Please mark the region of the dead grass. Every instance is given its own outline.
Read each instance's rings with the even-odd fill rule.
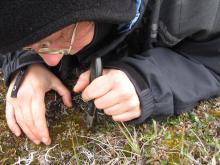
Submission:
[[[86,109],[86,104],[81,101],[79,96],[73,97],[78,106],[74,109],[68,109],[62,105],[60,99],[52,93],[48,94],[47,105],[49,110],[47,116],[49,124],[50,133],[53,141],[50,146],[39,145],[39,146],[33,144],[23,135],[18,139],[8,130],[4,115],[4,103],[5,89],[2,84],[1,79],[0,90],[0,164],[54,164],[104,164],[108,165],[133,164],[151,164],[155,165],[160,164],[164,165],[167,164],[208,164],[212,165],[220,163],[220,99],[213,99],[209,101],[202,102],[193,112],[176,117],[172,117],[162,121],[154,121],[135,127],[131,126],[127,126],[121,123],[114,123],[108,118],[100,113],[100,120],[93,131],[86,129],[85,125],[83,109]]]

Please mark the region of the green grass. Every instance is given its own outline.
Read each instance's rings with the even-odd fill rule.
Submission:
[[[13,135],[7,127],[5,119],[4,108],[4,102],[5,90],[1,80],[0,89],[0,164],[104,164],[108,165],[115,164],[160,164],[164,165],[169,164],[220,164],[220,99],[218,98],[203,102],[192,112],[176,117],[171,117],[162,121],[157,121],[153,120],[147,123],[135,127],[126,125],[122,123],[114,123],[107,117],[100,113],[100,120],[93,131],[87,129],[85,125],[85,116],[83,110],[87,105],[81,101],[78,95],[74,97],[77,106],[75,110],[64,107],[60,102],[60,98],[54,97],[54,93],[50,93],[47,98],[47,106],[49,110],[47,116],[49,123],[50,134],[52,138],[52,143],[50,146],[40,145],[35,145],[31,142],[23,135],[18,138]]]

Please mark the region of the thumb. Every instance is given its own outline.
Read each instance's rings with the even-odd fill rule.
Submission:
[[[72,107],[72,103],[71,96],[70,92],[59,79],[57,79],[53,81],[52,85],[52,89],[56,91],[62,98],[64,105],[69,106],[67,107]]]
[[[75,86],[74,87],[73,91],[78,93],[83,91],[89,84],[90,80],[89,82],[90,76],[90,71],[89,70],[81,74]]]

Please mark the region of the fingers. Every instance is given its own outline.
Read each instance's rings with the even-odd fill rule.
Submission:
[[[22,111],[18,105],[15,106],[17,106],[15,110],[15,117],[17,122],[23,131],[31,141],[32,141],[36,144],[39,144],[40,142],[38,139],[32,132],[26,124],[25,121],[25,119],[22,115],[21,111]]]
[[[117,103],[123,102],[123,106],[124,104],[124,102],[128,99],[130,99],[130,95],[125,92],[119,92],[116,90],[112,90],[110,91],[101,97],[97,98],[94,102],[97,108],[100,109],[105,109],[113,106],[114,105],[119,104]]]
[[[109,79],[108,75],[105,75],[101,76],[97,78],[93,81],[92,81],[90,85],[86,87],[84,91],[82,92],[82,96],[83,100],[88,101],[93,99],[98,98],[104,95],[109,92],[112,88],[112,84]]]
[[[90,81],[90,70],[87,71],[81,74],[77,82],[74,87],[73,91],[78,93],[81,92],[89,85]],[[107,74],[109,71],[109,70],[104,69],[103,71],[103,75]]]
[[[115,105],[109,108],[105,109],[103,109],[105,114],[110,116],[119,115],[129,111],[129,109],[124,107],[122,106],[124,105],[118,104],[116,105]]]
[[[21,128],[28,138],[36,144],[40,144],[41,141],[47,145],[48,145],[52,142],[51,141],[49,137],[49,133],[47,127],[45,115],[45,110],[44,97],[43,93],[42,95],[36,93],[34,99],[29,98],[31,97],[26,97],[24,102],[20,99],[19,98],[13,99],[8,97],[7,99],[6,106],[6,117],[9,128],[13,131],[11,132],[15,133],[18,137],[21,133],[20,127]],[[24,98],[21,93],[17,96],[23,98]]]
[[[76,84],[77,85],[75,85],[73,90],[75,90],[73,91],[78,93],[81,92],[88,86],[90,81],[89,82],[90,78],[90,71],[85,71],[87,72],[82,73],[79,78]]]
[[[40,142],[38,139],[36,132],[34,134],[33,130],[34,130],[32,117],[27,111],[27,115],[26,113],[24,117],[24,114],[19,105],[20,104],[16,104],[15,101],[16,100],[11,100],[11,102],[14,102],[13,104],[8,101],[6,103],[6,115],[7,123],[12,132],[17,136],[20,136],[21,132],[21,128],[23,131],[27,136],[31,140],[36,144],[39,144]]]
[[[118,93],[116,91],[112,90],[111,91],[101,97],[98,98],[94,100],[94,102],[97,108],[100,109],[105,109],[109,107],[113,107],[111,106],[118,104],[120,100],[119,99],[117,96]]]
[[[104,109],[105,114],[112,116],[115,121],[126,121],[137,118],[138,117],[141,115],[140,105],[138,100],[135,97],[120,103],[108,108]],[[130,117],[122,114],[128,114],[126,113],[131,112],[132,116]]]
[[[52,84],[52,89],[56,91],[62,98],[64,104],[69,107],[72,107],[72,103],[70,91],[67,89],[59,79],[55,79]]]
[[[19,91],[18,96],[18,98],[11,98],[10,94],[13,86],[13,82],[12,82],[7,93],[6,102],[6,115],[7,123],[12,132],[15,133],[16,136],[20,136],[21,132],[21,130],[26,134],[28,138],[36,144],[40,144],[40,140],[38,140],[38,137],[37,132],[34,126],[33,119],[30,108],[31,99],[32,98],[27,95],[23,95],[21,91]],[[32,93],[30,90],[29,93]],[[22,109],[21,107],[22,104]]]
[[[8,102],[6,102],[6,118],[9,129],[17,136],[20,136],[21,135],[21,131],[17,123],[16,122],[14,112],[13,106]]]
[[[133,110],[135,111],[131,111],[120,114],[121,115],[116,115],[112,116],[112,118],[114,121],[118,121],[123,122],[129,121],[139,117],[141,113],[140,110]]]
[[[38,144],[42,141],[46,144],[50,144],[51,140],[49,136],[45,114],[44,94],[51,89],[53,89],[61,95],[65,105],[70,106],[72,105],[70,93],[64,85],[56,77],[41,66],[34,65],[29,67],[29,69],[19,89],[18,94],[16,99],[12,99],[10,96],[13,86],[15,78],[12,81],[8,90],[6,99],[8,103],[6,103],[6,117],[9,128],[18,136],[21,134],[21,129],[27,136],[27,137],[35,143]]]
[[[46,108],[45,109],[44,96],[42,95],[38,95],[37,99],[32,100],[32,109],[34,124],[36,128],[39,133],[39,135],[40,139],[38,139],[44,143],[44,144],[49,145],[51,142],[51,140],[49,136],[49,133],[45,116]]]
[[[125,73],[119,70],[109,69],[103,71],[103,75],[97,78],[89,84],[89,70],[81,75],[74,88],[74,92],[82,92],[82,97],[84,101],[88,101],[93,100],[95,104],[98,109],[103,109],[106,114],[112,116],[113,120],[118,121],[128,121],[140,117],[141,113],[139,99],[133,85],[130,81]]]

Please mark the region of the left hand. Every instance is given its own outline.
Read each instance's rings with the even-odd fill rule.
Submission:
[[[74,88],[74,92],[82,92],[82,97],[84,101],[88,101],[93,100],[95,104],[98,109],[103,109],[105,114],[112,116],[113,120],[123,122],[131,120],[140,117],[141,113],[140,104],[137,94],[133,85],[127,76],[123,71],[114,69],[103,69],[103,75],[97,78],[89,84],[90,71],[87,71],[81,74]]]

